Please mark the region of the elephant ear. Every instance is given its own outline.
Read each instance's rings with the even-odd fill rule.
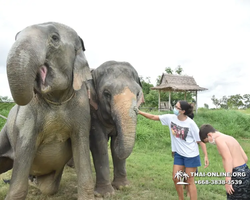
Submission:
[[[83,51],[85,50],[84,46],[82,41],[80,37],[81,44],[81,48],[76,51],[76,56],[74,64],[73,84],[73,89],[77,91],[78,90],[80,90],[84,81],[91,80],[92,78],[91,73],[89,68],[88,63],[86,59]]]
[[[137,107],[138,107],[142,104],[140,103],[145,103],[144,94],[143,93],[143,89],[140,94],[137,102]],[[138,82],[142,90],[142,86],[142,85],[140,81],[140,79],[138,76]]]
[[[137,107],[138,107],[142,104],[140,103],[145,103],[144,95],[143,92],[141,92],[137,102]]]
[[[15,36],[15,41],[17,38],[17,37],[21,31],[19,31]]]
[[[96,111],[98,108],[98,102],[96,93],[93,79],[91,80],[89,80],[86,82],[88,90],[88,95],[90,104]]]
[[[81,44],[82,50],[85,51],[85,48],[84,43],[82,39],[82,38],[79,37]]]

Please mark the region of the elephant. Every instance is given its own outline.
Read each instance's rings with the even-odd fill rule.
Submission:
[[[137,116],[134,107],[139,105],[144,102],[142,87],[137,72],[129,62],[107,61],[97,68],[92,70],[92,80],[88,81],[89,88],[91,88],[90,102],[91,106],[91,119],[90,142],[90,148],[96,173],[95,195],[98,196],[112,195],[115,193],[115,189],[120,189],[129,185],[126,172],[126,160],[132,152],[134,146],[136,134]],[[108,151],[108,143],[110,137],[112,142],[110,143],[114,170],[114,175],[112,183],[110,181],[109,158]]]
[[[33,177],[33,183],[43,194],[50,195],[54,194],[58,191],[65,164],[73,157],[75,162],[75,168],[77,175],[78,200],[87,200],[94,199],[94,181],[92,175],[89,141],[89,136],[91,123],[90,108],[88,93],[86,82],[92,78],[89,66],[84,53],[85,49],[82,39],[78,35],[76,31],[66,25],[55,22],[45,22],[47,23],[36,24],[26,27],[16,35],[16,39],[9,52],[7,59],[7,76],[12,96],[16,104],[10,111],[7,121],[0,133],[0,174],[12,169],[12,173],[9,190],[5,199],[8,200],[22,200],[26,198],[28,190],[29,181],[29,177]]]

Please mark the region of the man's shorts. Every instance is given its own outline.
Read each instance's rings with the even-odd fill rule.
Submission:
[[[175,151],[174,158],[174,165],[180,165],[190,168],[198,167],[201,166],[200,157],[199,155],[194,157],[186,157],[182,156],[176,152]]]
[[[229,195],[227,192],[227,200],[250,200],[250,170],[246,164],[233,168],[233,172],[232,174],[231,181],[234,181],[235,183],[233,186],[234,191],[232,195]],[[238,177],[237,175],[238,173]],[[236,184],[237,183],[239,184]]]

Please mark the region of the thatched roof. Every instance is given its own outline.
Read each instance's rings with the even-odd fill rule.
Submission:
[[[175,75],[163,73],[162,78],[161,76],[161,81],[159,86],[153,87],[150,89],[155,90],[174,91],[200,91],[207,90],[207,88],[200,87],[196,82],[193,77],[189,76]]]

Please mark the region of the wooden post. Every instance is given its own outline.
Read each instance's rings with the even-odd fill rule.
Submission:
[[[169,110],[171,110],[171,91],[169,91]]]
[[[161,104],[160,95],[160,90],[158,90],[158,111],[162,110],[161,109],[161,107],[160,102]]]
[[[197,95],[197,91],[195,91],[196,95],[196,113],[197,115],[198,104]]]

